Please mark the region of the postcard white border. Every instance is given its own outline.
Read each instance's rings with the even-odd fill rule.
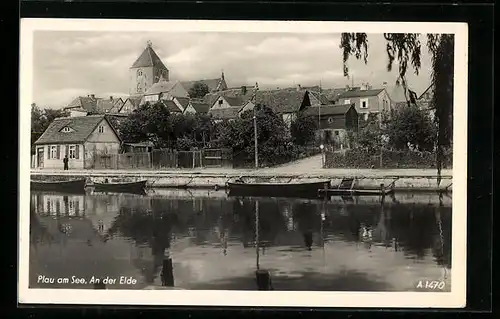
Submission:
[[[149,305],[219,306],[320,307],[364,307],[455,308],[464,307],[466,302],[466,247],[467,229],[466,225],[467,203],[467,72],[468,26],[464,23],[354,22],[239,21],[169,20],[118,20],[92,19],[92,24],[86,19],[21,19],[20,46],[20,64],[19,171],[19,278],[18,303],[51,304]],[[302,291],[296,292],[274,291],[215,291],[165,290],[149,291],[46,289],[29,289],[29,226],[30,192],[29,188],[30,172],[30,106],[32,102],[33,82],[33,33],[38,30],[83,31],[136,31],[143,30],[163,32],[245,32],[314,33],[364,32],[375,33],[393,32],[410,33],[446,33],[455,34],[454,115],[452,245],[451,292],[322,292]]]

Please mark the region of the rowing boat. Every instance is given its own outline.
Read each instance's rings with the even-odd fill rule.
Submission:
[[[32,191],[53,191],[70,193],[73,192],[85,192],[86,179],[76,179],[78,180],[60,181],[36,181],[30,180],[30,187]]]
[[[247,183],[240,181],[232,182],[228,182],[226,186],[229,188],[229,196],[255,196],[278,197],[296,197],[303,198],[301,197],[313,198],[317,197],[318,189],[328,187],[330,186],[330,180],[322,180],[322,181],[299,183]]]
[[[144,181],[130,182],[106,183],[100,183],[94,182],[93,185],[95,191],[102,192],[112,192],[143,193],[146,186],[147,180],[142,180]]]

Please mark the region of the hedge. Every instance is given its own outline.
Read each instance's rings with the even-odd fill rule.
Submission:
[[[364,149],[352,149],[342,152],[325,152],[325,168],[436,168],[436,157],[435,153],[429,152],[400,151],[386,150],[382,150],[382,167],[380,165],[380,152],[369,151]],[[452,151],[446,150],[444,154],[443,168],[452,168]]]

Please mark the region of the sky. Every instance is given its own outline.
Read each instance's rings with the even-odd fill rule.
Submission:
[[[171,80],[195,80],[219,77],[223,69],[228,87],[236,87],[258,83],[260,88],[293,87],[297,85],[308,86],[321,84],[323,88],[342,87],[353,82],[356,86],[368,81],[375,89],[387,81],[390,95],[397,78],[397,63],[389,73],[387,63],[386,43],[382,34],[369,34],[368,63],[357,61],[353,56],[349,61],[350,72],[354,78],[343,77],[342,51],[339,47],[340,33],[331,34],[212,32],[138,32],[50,31],[35,31],[33,47],[33,102],[44,108],[62,108],[79,95],[85,96],[92,94],[103,97],[128,95],[129,68],[145,48],[148,40],[169,70]],[[418,76],[409,71],[408,78],[409,86],[420,95],[430,84],[430,57],[425,46],[425,35],[422,35],[422,66]]]

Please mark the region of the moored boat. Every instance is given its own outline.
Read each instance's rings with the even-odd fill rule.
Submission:
[[[226,186],[229,188],[229,196],[255,196],[278,197],[283,197],[316,198],[318,193],[318,189],[328,187],[331,185],[329,180],[300,183],[246,183],[242,181],[228,182]]]
[[[102,192],[115,192],[136,193],[143,194],[145,191],[147,180],[141,180],[143,181],[131,182],[122,182],[112,183],[106,182],[102,183],[94,182],[92,186],[93,186],[95,191]]]
[[[78,180],[58,181],[38,181],[30,180],[30,189],[33,191],[45,191],[70,192],[76,192],[80,193],[85,191],[86,179],[76,179]]]
[[[358,187],[355,178],[344,178],[339,185],[332,187],[326,187],[317,189],[318,197],[341,196],[384,196],[392,194],[394,191],[394,182],[388,186],[380,185],[380,188],[368,188]]]

